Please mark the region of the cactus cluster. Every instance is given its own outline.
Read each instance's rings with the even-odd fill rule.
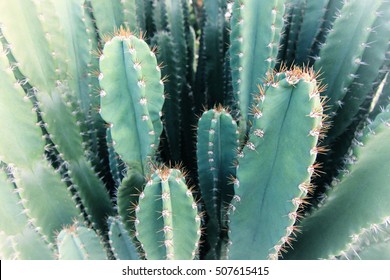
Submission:
[[[0,259],[170,259],[390,259],[390,87],[390,1],[386,0],[109,0],[0,0]]]

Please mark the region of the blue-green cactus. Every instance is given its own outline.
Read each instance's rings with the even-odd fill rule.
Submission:
[[[197,212],[197,205],[190,190],[185,183],[183,174],[177,169],[162,168],[155,171],[147,183],[144,191],[139,194],[139,202],[136,206],[136,219],[135,223],[136,229],[136,236],[139,240],[144,251],[146,259],[195,259],[197,252],[201,233],[200,224],[200,217]]]

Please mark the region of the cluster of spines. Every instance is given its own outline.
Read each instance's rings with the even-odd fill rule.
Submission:
[[[360,260],[376,258],[381,259],[388,259],[389,255],[387,248],[388,248],[390,240],[389,236],[390,232],[389,224],[390,226],[390,215],[389,217],[385,217],[381,223],[374,223],[370,225],[366,228],[362,228],[358,233],[351,236],[351,242],[345,246],[346,249],[341,251],[338,256],[330,256],[329,259],[342,259],[351,260],[358,259]],[[363,255],[377,245],[384,245],[388,247],[384,248],[379,248],[380,252],[375,253],[372,255],[368,255],[367,258]]]

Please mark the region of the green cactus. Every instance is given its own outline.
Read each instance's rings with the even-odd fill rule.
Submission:
[[[284,5],[284,0],[267,1],[247,0],[238,0],[234,2],[231,24],[231,33],[230,38],[231,44],[230,51],[233,87],[237,100],[239,103],[241,115],[244,121],[240,124],[244,125],[248,118],[249,112],[252,105],[253,96],[257,90],[257,85],[261,83],[269,70],[272,70],[276,63],[280,40],[280,35],[283,23]]]
[[[235,167],[236,155],[238,148],[238,130],[237,125],[228,112],[221,107],[217,107],[214,109],[204,112],[199,120],[198,129],[197,152],[199,183],[202,196],[209,219],[207,226],[207,234],[211,249],[209,254],[211,258],[220,258],[223,244],[227,231],[227,211],[234,194],[232,178],[235,176]]]
[[[121,218],[117,217],[109,217],[108,221],[109,225],[109,230],[110,246],[113,252],[116,259],[125,260],[135,260],[139,259],[139,255],[136,248],[131,239],[129,234],[126,230],[123,223],[122,224]]]
[[[324,18],[329,0],[320,0],[318,1],[305,1],[305,7],[303,11],[303,17],[301,25],[299,34],[296,42],[295,59],[295,63],[299,65],[304,64],[308,64],[308,61],[312,45],[313,45],[316,38],[321,29],[320,29],[322,22],[318,18]]]
[[[16,0],[0,2],[0,213],[0,259],[189,259],[390,259],[389,158],[389,82],[390,2],[386,0],[237,0],[199,1],[179,0]]]
[[[179,170],[175,169],[162,168],[155,171],[150,179],[147,183],[144,191],[140,193],[138,206],[136,204],[137,219],[135,223],[136,229],[136,236],[139,240],[144,251],[146,259],[191,259],[195,258],[199,243],[199,239],[201,234],[200,227],[200,217],[197,212],[197,205],[193,197],[191,190],[185,184],[183,175]]]
[[[376,17],[382,2],[381,0],[371,2],[355,0],[346,3],[343,7],[333,26],[333,31],[329,32],[325,46],[320,50],[319,58],[314,65],[316,70],[320,70],[324,73],[323,78],[326,85],[327,83],[327,89],[325,93],[329,100],[328,105],[330,108],[328,114],[334,115],[338,107],[342,107],[342,100],[348,91],[348,88],[356,77],[356,73],[360,65],[366,63],[362,59],[365,50],[372,43],[367,40],[375,27],[374,25]],[[340,40],[348,41],[348,45],[341,47]],[[351,30],[345,27],[351,27]]]
[[[249,138],[243,149],[239,153],[235,190],[230,217],[231,244],[229,248],[229,257],[233,259],[246,259],[271,258],[276,259],[284,246],[291,243],[291,235],[295,230],[294,225],[299,215],[299,207],[305,204],[306,197],[312,187],[310,179],[316,171],[314,162],[319,149],[317,143],[324,125],[322,121],[323,115],[323,109],[321,105],[320,90],[313,72],[296,68],[286,72],[278,73],[270,77],[265,88],[261,90],[258,105],[253,109],[254,119]],[[251,215],[257,218],[254,222],[243,217]],[[255,243],[258,250],[252,250]],[[253,181],[254,176],[259,179]]]
[[[100,60],[100,73],[99,77],[101,89],[101,114],[104,120],[109,123],[114,146],[120,157],[130,168],[134,168],[145,174],[148,163],[158,146],[159,137],[162,132],[162,126],[160,118],[162,105],[164,100],[160,69],[157,66],[156,58],[144,41],[137,38],[124,30],[120,30],[118,35],[106,42]]]
[[[194,89],[196,98],[195,99],[197,112],[202,110],[202,107],[205,103],[210,108],[219,104],[225,105],[224,76],[224,63],[226,55],[228,43],[228,31],[227,33],[228,23],[225,17],[227,6],[226,0],[211,1],[207,0],[204,1],[203,24],[200,44],[199,49],[199,56],[196,75],[196,79]]]
[[[0,82],[2,86],[0,92],[1,96],[0,131],[2,135],[8,134],[8,137],[2,137],[0,148],[0,160],[7,163],[9,172],[12,177],[19,195],[13,198],[19,200],[24,209],[21,211],[28,214],[28,219],[32,221],[38,232],[44,236],[48,242],[53,242],[54,236],[54,232],[61,229],[62,225],[71,224],[73,219],[77,219],[80,213],[76,206],[76,202],[72,197],[71,193],[67,191],[67,186],[61,179],[59,172],[52,167],[44,158],[45,144],[42,138],[40,128],[36,124],[36,114],[33,109],[33,105],[13,76],[11,68],[6,68],[6,58],[4,52],[0,59]],[[18,117],[15,118],[12,110],[18,110]],[[9,231],[6,224],[4,224],[5,232]],[[1,186],[10,190],[10,186]],[[44,206],[41,201],[46,201]]]
[[[333,188],[328,194],[322,206],[315,210],[300,224],[302,233],[298,238],[298,242],[294,244],[294,249],[286,257],[309,259],[318,258],[322,259],[343,256],[349,249],[356,237],[379,224],[388,224],[389,214],[389,206],[388,202],[390,194],[388,190],[389,168],[389,162],[390,150],[386,140],[390,135],[389,123],[390,112],[388,107],[386,111],[378,115],[374,122],[365,128],[356,138],[348,159],[348,163],[343,172],[334,182]],[[373,172],[376,176],[366,176]],[[305,246],[309,246],[311,250],[305,250]],[[322,242],[317,242],[320,237]],[[353,195],[353,200],[349,199]]]
[[[61,260],[93,260],[106,259],[107,257],[104,247],[96,233],[92,230],[84,227],[77,224],[72,225],[72,226],[65,228],[59,233],[57,237],[58,257]]]

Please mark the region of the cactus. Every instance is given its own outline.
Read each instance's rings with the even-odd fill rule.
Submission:
[[[144,41],[137,38],[124,30],[120,30],[117,36],[106,42],[100,60],[100,72],[99,77],[101,89],[101,114],[104,120],[109,123],[114,146],[120,157],[130,168],[139,170],[142,174],[146,174],[147,164],[158,145],[158,141],[162,128],[160,117],[164,96],[160,70],[157,66],[156,58]]]
[[[294,225],[299,214],[298,209],[305,201],[311,187],[310,178],[316,172],[314,163],[318,150],[317,143],[324,125],[322,121],[323,111],[319,94],[322,88],[317,84],[315,74],[310,71],[303,71],[299,68],[295,68],[289,71],[276,74],[270,77],[265,88],[261,90],[258,104],[253,110],[254,122],[250,132],[249,139],[239,154],[237,177],[234,181],[235,185],[235,193],[230,216],[231,244],[229,248],[229,257],[235,259],[277,258],[281,251],[282,247],[291,243],[290,235],[295,231]],[[253,210],[257,221],[253,222],[243,217],[250,215]],[[250,244],[256,244],[257,250],[251,250]],[[247,251],[242,249],[243,244],[246,244]],[[284,152],[293,147],[293,152]],[[255,176],[259,179],[252,181]],[[242,227],[249,230],[242,231]],[[300,124],[297,128],[296,123]]]
[[[269,1],[244,0],[234,2],[231,24],[232,31],[230,39],[231,43],[230,51],[233,87],[236,96],[239,103],[241,115],[244,121],[241,122],[243,126],[248,119],[249,111],[252,105],[253,95],[257,90],[257,85],[261,83],[269,70],[272,70],[275,65],[280,41],[280,34],[283,22],[284,6],[284,1],[279,0]]]
[[[72,225],[72,226],[65,228],[59,233],[57,237],[58,257],[61,260],[84,260],[89,259],[91,260],[106,259],[107,256],[103,246],[100,242],[99,238],[93,230],[84,227],[77,224]]]
[[[201,192],[209,219],[207,226],[207,234],[211,249],[209,254],[211,258],[220,258],[221,252],[227,229],[227,211],[234,194],[232,179],[235,175],[235,168],[236,154],[238,147],[238,130],[237,125],[228,112],[222,107],[217,107],[214,109],[204,112],[199,120],[198,130],[197,151],[199,182]]]
[[[180,0],[16,0],[0,2],[0,231],[0,259],[189,259],[390,259],[389,158],[389,79],[390,5],[389,0],[238,0],[198,1]]]
[[[199,243],[200,233],[200,217],[197,212],[197,205],[193,197],[191,190],[186,186],[182,173],[176,169],[160,168],[153,173],[144,190],[139,196],[139,202],[136,206],[137,218],[135,222],[136,230],[136,235],[140,242],[145,252],[145,257],[149,259],[191,259],[195,258]]]
[[[388,224],[389,206],[388,201],[389,197],[387,180],[389,176],[388,171],[388,159],[390,150],[386,144],[390,131],[389,126],[390,106],[386,111],[378,115],[375,121],[358,134],[351,149],[347,166],[334,182],[334,187],[328,194],[323,206],[311,213],[301,224],[302,234],[295,246],[295,250],[291,252],[291,257],[308,259],[317,258],[331,258],[346,255],[355,238],[382,223]],[[348,204],[344,203],[352,193],[354,198]],[[311,250],[303,250],[304,246],[313,246]],[[375,176],[365,176],[371,172],[375,172]],[[317,242],[318,238],[321,238],[321,242]],[[360,215],[354,215],[357,211]],[[374,205],[369,203],[375,201]],[[368,186],[375,186],[373,189]],[[320,215],[321,219],[316,218]]]
[[[126,230],[122,222],[120,217],[109,217],[108,221],[109,225],[109,230],[110,246],[113,252],[116,259],[124,260],[128,259],[135,260],[139,259],[139,255],[136,248],[133,243],[128,232]]]

